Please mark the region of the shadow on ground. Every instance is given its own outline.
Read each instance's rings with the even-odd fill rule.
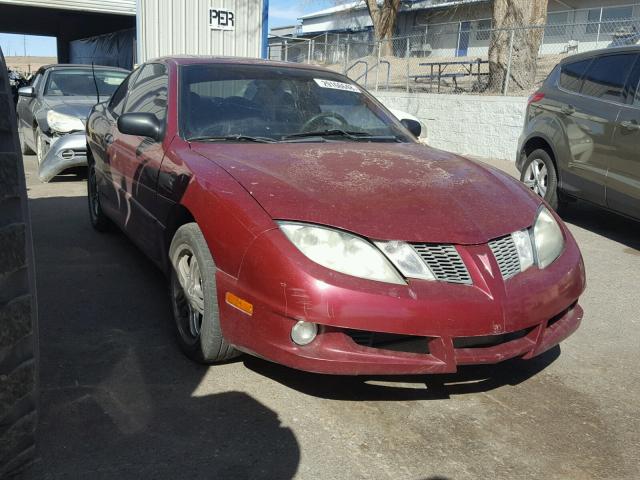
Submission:
[[[560,347],[556,346],[544,354],[528,361],[517,359],[504,362],[498,365],[484,365],[460,367],[457,373],[419,376],[361,376],[355,377],[323,375],[296,371],[285,367],[248,356],[242,358],[246,367],[260,374],[268,377],[288,387],[309,395],[333,400],[362,401],[399,401],[447,399],[454,395],[462,395],[488,391],[508,385],[517,385],[534,376],[555,361],[560,356]]]
[[[561,211],[561,215],[564,221],[590,231],[597,234],[624,245],[636,251],[640,252],[640,222],[632,220],[585,202],[576,201],[569,204]]]
[[[292,478],[297,470],[300,456],[298,443],[292,431],[281,426],[278,415],[244,392],[231,392],[197,397],[191,396],[208,369],[189,362],[176,347],[164,278],[123,235],[117,233],[100,235],[89,227],[85,197],[31,199],[37,271],[38,303],[40,320],[41,378],[39,437],[39,461],[33,473],[35,478],[234,478]]]

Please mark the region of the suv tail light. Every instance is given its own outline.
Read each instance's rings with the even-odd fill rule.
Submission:
[[[528,105],[530,105],[538,102],[542,100],[545,96],[546,95],[542,92],[537,92],[535,93],[529,97],[528,101]]]

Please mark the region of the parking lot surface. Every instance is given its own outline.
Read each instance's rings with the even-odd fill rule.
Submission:
[[[530,362],[512,361],[496,366],[465,368],[453,375],[383,378],[321,376],[291,370],[246,355],[225,365],[203,367],[186,360],[175,342],[165,279],[122,233],[99,234],[90,228],[86,203],[86,182],[73,176],[42,185],[37,179],[34,156],[25,158],[35,245],[40,331],[41,369],[39,460],[34,472],[34,478],[128,478],[411,479],[640,479],[640,347],[640,225],[582,204],[572,205],[564,216],[583,251],[589,285],[581,301],[585,311],[583,325],[561,346]],[[492,162],[512,172],[507,162]]]

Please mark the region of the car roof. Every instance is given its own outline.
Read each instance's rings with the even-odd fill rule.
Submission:
[[[104,69],[120,71],[125,72],[129,72],[129,70],[119,67],[108,66],[102,65],[80,64],[48,64],[42,66],[39,70],[44,72],[44,71],[52,69],[62,69],[85,68],[94,68],[97,70],[104,70]]]
[[[184,65],[225,64],[226,65],[258,65],[297,69],[316,70],[325,72],[340,73],[323,67],[307,64],[302,64],[289,62],[242,57],[222,56],[208,56],[186,55],[180,55],[178,56],[170,56],[162,57],[151,60],[145,63],[162,62],[173,63],[179,66]]]
[[[564,58],[560,63],[562,64],[593,58],[597,56],[621,53],[636,53],[640,54],[640,45],[634,45],[630,46],[626,46],[609,48],[599,49],[572,55]]]

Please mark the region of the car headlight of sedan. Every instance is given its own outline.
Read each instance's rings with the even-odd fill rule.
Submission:
[[[559,257],[564,248],[564,236],[558,223],[546,207],[542,207],[539,211],[533,229],[533,237],[536,253],[537,263],[540,268],[545,268]]]
[[[325,227],[300,223],[288,222],[279,222],[280,229],[295,246],[307,257],[313,261],[327,268],[346,274],[362,278],[397,284],[406,284],[402,278],[379,249],[367,240],[345,232]]]
[[[54,110],[47,111],[47,122],[51,130],[60,133],[68,133],[74,131],[80,131],[85,129],[84,124],[79,118],[61,113]]]

